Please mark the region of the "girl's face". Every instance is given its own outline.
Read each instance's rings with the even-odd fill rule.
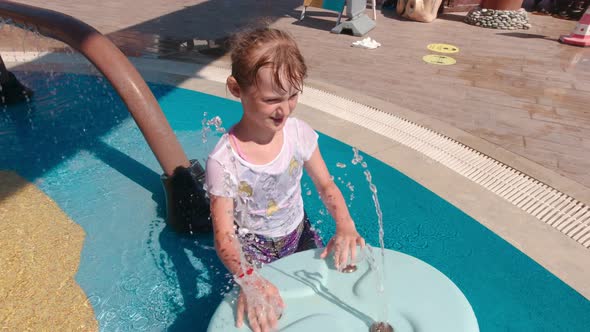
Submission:
[[[286,90],[281,89],[274,81],[272,68],[268,66],[260,69],[258,73],[257,84],[243,89],[236,87],[237,96],[234,92],[234,88],[230,87],[232,94],[241,99],[244,111],[244,118],[248,123],[261,130],[267,129],[274,132],[282,130],[287,119],[295,109],[298,100],[299,90],[287,81],[283,82],[283,86]]]

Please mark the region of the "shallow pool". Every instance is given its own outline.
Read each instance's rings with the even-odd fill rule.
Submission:
[[[101,330],[106,331],[148,330],[203,331],[221,298],[231,285],[224,269],[213,250],[211,233],[182,238],[166,227],[164,197],[159,177],[161,169],[135,124],[114,92],[105,82],[93,76],[64,74],[26,73],[18,72],[19,76],[37,92],[32,102],[0,109],[0,169],[13,170],[33,183],[55,201],[64,212],[85,230],[86,238],[76,279],[90,300]],[[364,155],[377,186],[384,217],[386,247],[412,255],[430,264],[445,274],[460,288],[472,305],[482,331],[587,331],[590,326],[590,302],[531,259],[452,205],[386,164]],[[210,133],[207,143],[203,143],[200,126],[205,111],[208,118],[219,115],[227,128],[239,119],[241,111],[239,104],[229,100],[189,90],[163,85],[150,85],[189,158],[203,160],[218,138]],[[370,191],[361,167],[352,163],[352,147],[320,134],[320,146],[327,164],[348,203],[359,231],[371,245],[378,245],[378,226]],[[320,202],[309,178],[304,177],[303,192],[307,212],[326,240],[334,233],[334,226]]]

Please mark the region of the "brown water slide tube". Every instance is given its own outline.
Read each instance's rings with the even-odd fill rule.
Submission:
[[[203,192],[202,183],[203,171],[197,161],[189,161],[163,113],[156,99],[141,76],[123,53],[106,37],[89,25],[73,17],[59,12],[9,1],[0,1],[0,17],[9,18],[17,25],[34,27],[42,35],[59,40],[81,53],[107,78],[122,99],[156,157],[164,172],[162,179],[166,193],[167,222],[177,230],[183,232],[209,229],[208,214],[208,206]]]

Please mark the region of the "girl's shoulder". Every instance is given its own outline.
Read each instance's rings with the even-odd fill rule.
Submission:
[[[287,120],[287,125],[291,124],[292,125],[296,125],[305,124],[305,121],[302,120],[294,116],[289,116]]]
[[[311,128],[306,122],[298,118],[294,117],[289,117],[285,125],[285,129],[290,133],[300,133],[303,131],[305,131],[309,129],[307,128]]]
[[[307,136],[311,135],[313,136],[316,134],[314,129],[306,122],[298,118],[293,117],[289,117],[286,123],[285,127],[288,135],[297,137],[301,139],[301,136]]]
[[[305,161],[309,160],[313,152],[317,146],[318,135],[312,127],[304,121],[297,118],[291,117],[286,124],[286,133],[295,146],[295,148],[303,159]]]
[[[227,133],[224,133],[221,137],[213,149],[208,156],[209,159],[213,159],[219,162],[223,162],[227,161],[230,157],[231,152],[231,148],[229,140],[229,137]]]

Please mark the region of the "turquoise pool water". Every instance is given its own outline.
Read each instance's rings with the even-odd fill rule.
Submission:
[[[204,331],[222,295],[230,286],[229,280],[213,249],[210,233],[184,238],[175,234],[164,224],[165,208],[158,164],[124,106],[105,83],[92,76],[58,74],[50,81],[41,73],[17,73],[38,92],[32,103],[0,109],[0,169],[13,170],[34,183],[49,196],[76,222],[84,228],[86,237],[79,270],[76,279],[90,299],[102,331]],[[412,255],[434,266],[450,278],[463,292],[472,305],[482,331],[590,331],[590,302],[535,262],[455,207],[396,170],[364,154],[378,190],[384,217],[386,247]],[[240,104],[225,99],[175,87],[151,84],[151,88],[190,158],[203,159],[217,137],[210,136],[207,144],[202,143],[200,130],[204,111],[208,117],[220,116],[227,128],[240,118]],[[348,201],[359,231],[371,245],[378,245],[378,227],[370,192],[361,168],[350,163],[353,157],[351,147],[324,135],[320,135],[320,144],[327,164]],[[309,179],[305,177],[303,187],[306,209],[326,240],[334,231],[334,227],[320,203]],[[354,186],[354,199],[350,200],[351,194],[348,183]]]

